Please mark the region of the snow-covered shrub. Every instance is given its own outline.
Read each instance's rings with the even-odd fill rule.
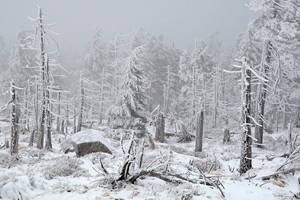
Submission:
[[[28,198],[27,194],[16,184],[13,182],[8,182],[0,187],[0,199],[14,200],[18,200],[22,199],[23,200],[27,200]]]
[[[193,156],[194,154],[194,152],[189,150],[190,149],[179,146],[172,145],[170,146],[170,150],[171,150],[177,153],[186,155]]]
[[[229,161],[233,159],[237,159],[240,157],[238,155],[228,152],[229,153],[222,154],[220,157],[221,160],[225,161]]]
[[[20,162],[19,158],[18,158],[14,156],[12,156],[8,153],[0,153],[0,169],[1,167],[5,168],[12,167],[16,165]]]
[[[206,172],[210,173],[211,171],[215,171],[221,169],[222,165],[218,158],[216,156],[212,156],[206,155],[208,156],[204,159],[194,160],[194,162],[192,164],[204,173]]]
[[[44,175],[46,179],[52,179],[58,176],[62,176],[62,177],[66,176],[70,176],[72,175],[74,177],[83,176],[87,174],[87,171],[81,168],[80,165],[80,164],[84,163],[81,161],[76,159],[72,159],[68,158],[69,159],[63,158],[59,158],[61,159],[57,159],[53,164],[46,167],[44,171]]]
[[[199,185],[190,184],[186,183],[187,184],[183,184],[178,187],[175,187],[173,192],[175,193],[178,198],[176,199],[184,200],[188,200],[193,199],[193,196],[201,196],[205,194],[204,188]]]
[[[63,182],[57,182],[53,187],[53,189],[58,191],[62,193],[63,192],[75,192],[81,194],[83,194],[87,192],[88,188],[87,186],[78,184],[70,184],[70,182],[69,181],[65,181]]]

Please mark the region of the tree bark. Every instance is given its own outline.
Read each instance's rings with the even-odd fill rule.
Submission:
[[[83,82],[81,79],[81,85],[80,83],[81,87],[80,85],[81,89],[81,103],[80,110],[78,118],[78,124],[76,132],[77,130],[77,132],[81,131],[82,123],[83,112],[84,106],[84,93]]]
[[[250,117],[251,109],[251,71],[248,69],[242,69],[244,74],[242,79],[245,83],[244,92],[243,90],[244,95],[243,110],[243,128],[244,130],[242,138],[241,156],[240,159],[240,168],[239,170],[240,174],[247,172],[248,170],[252,168],[252,148],[251,127],[251,121]],[[245,68],[245,66],[242,67]]]
[[[291,155],[294,151],[293,143],[292,138],[292,127],[290,122],[288,125],[288,136],[289,150],[289,155]]]
[[[46,85],[45,90],[46,96],[46,143],[45,148],[48,149],[52,149],[51,132],[51,119],[52,121],[51,112],[50,96],[49,85],[49,58],[47,58],[46,71],[45,81]]]
[[[156,120],[156,125],[155,140],[156,140],[162,143],[164,142],[164,134],[165,136],[164,129],[165,124],[164,120],[164,117],[162,113],[159,113]]]
[[[65,116],[65,127],[64,125],[65,128],[64,133],[67,134],[68,134],[69,119],[69,107],[67,103],[66,107]]]
[[[41,64],[41,75],[43,87],[42,90],[43,90],[42,109],[41,121],[39,133],[38,132],[37,148],[42,149],[44,145],[44,140],[45,122],[46,109],[45,88],[45,50],[44,46],[45,42],[44,34],[43,19],[42,9],[40,7],[39,13],[38,24],[39,22],[40,40],[40,48],[41,56],[40,54]]]
[[[57,95],[58,99],[58,101],[57,114],[58,114],[57,119],[57,124],[56,131],[59,133],[64,131],[62,130],[61,129],[61,124],[60,120],[61,116],[60,118],[61,112],[61,104],[60,106],[61,100],[61,94],[59,91]]]
[[[224,132],[223,145],[225,143],[229,143],[230,141],[230,133],[229,129],[225,129]]]
[[[98,125],[102,124],[103,116],[104,100],[104,84],[105,74],[105,70],[103,66],[102,73],[101,88],[100,104],[99,107],[99,120]]]
[[[18,107],[18,105],[16,101],[16,94],[14,82],[12,80],[11,85],[11,103],[12,107],[11,116],[11,146],[10,151],[11,155],[14,155],[18,153],[18,139],[19,141],[18,128],[20,111]]]
[[[255,137],[257,141],[256,143],[261,144],[263,144],[263,140],[264,124],[265,106],[267,90],[267,81],[263,81],[262,86],[261,84],[259,95],[258,114],[258,121],[259,127],[257,124],[255,132]],[[263,66],[263,75],[264,79],[268,80],[269,72],[269,67],[271,64],[271,43],[268,39],[265,44],[265,53],[264,58],[265,60]],[[258,145],[258,147],[262,147],[262,145]]]
[[[74,106],[73,115],[73,133],[74,133],[78,132],[76,130],[76,109]]]
[[[196,133],[196,137],[195,152],[202,152],[203,140],[203,131],[204,123],[203,125],[204,121],[204,115],[203,110],[201,110],[197,117]]]

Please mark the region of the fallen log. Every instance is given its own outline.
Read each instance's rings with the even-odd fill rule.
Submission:
[[[295,168],[291,169],[283,171],[279,171],[272,174],[266,176],[262,176],[261,179],[265,181],[269,180],[273,177],[276,177],[280,174],[289,174],[289,173],[293,174],[297,171],[300,171],[300,169],[296,169]]]

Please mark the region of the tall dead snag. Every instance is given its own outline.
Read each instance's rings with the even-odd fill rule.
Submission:
[[[156,120],[156,125],[155,140],[161,142],[161,143],[164,142],[164,138],[165,132],[164,133],[165,124],[164,117],[162,113],[159,113]]]
[[[83,112],[84,106],[84,91],[82,78],[80,84],[81,89],[80,92],[81,90],[80,96],[81,94],[81,102],[79,114],[78,119],[77,130],[76,130],[77,132],[81,131],[82,123]]]
[[[49,58],[47,58],[47,62],[45,68],[45,86],[46,110],[46,141],[45,148],[48,149],[52,149],[51,134],[51,111],[50,113],[51,108],[50,99],[49,82]]]
[[[292,154],[294,150],[292,138],[292,127],[290,122],[288,125],[288,137],[289,151],[289,155],[291,155]]]
[[[74,133],[78,132],[76,130],[76,107],[74,107],[73,114],[73,133]]]
[[[24,98],[25,104],[24,102],[25,106],[24,104],[25,107],[24,112],[24,127],[28,132],[29,130],[29,99],[30,93],[29,95],[30,89],[30,84],[28,79],[27,85],[24,91],[25,100]]]
[[[264,63],[262,66],[263,66],[263,75],[264,81],[263,79],[262,84],[260,87],[257,111],[258,117],[258,125],[256,125],[255,136],[255,137],[257,141],[256,142],[258,145],[258,147],[262,147],[263,141],[264,122],[265,106],[267,90],[268,76],[269,71],[269,67],[271,64],[271,43],[268,39],[265,44],[265,49],[264,51],[265,55],[263,55]]]
[[[196,133],[196,137],[195,152],[202,152],[203,140],[203,132],[204,114],[202,109],[199,114],[198,112],[197,118]]]
[[[10,151],[12,155],[17,154],[18,152],[18,142],[19,138],[18,131],[19,118],[20,114],[20,110],[16,101],[16,94],[14,82],[12,80],[11,85],[11,106],[12,104],[11,111],[11,147]]]
[[[102,72],[101,87],[100,97],[99,100],[100,100],[99,103],[99,120],[98,125],[102,124],[103,117],[104,103],[104,92],[105,76],[105,70],[103,66]]]
[[[38,105],[39,97],[38,99],[39,95],[39,86],[38,82],[39,78],[37,76],[36,78],[36,86],[35,90],[36,89],[34,97],[34,102],[35,118],[35,129],[32,133],[30,137],[30,141],[32,141],[32,145],[30,142],[29,146],[33,146],[34,137],[35,139],[39,133],[39,103]]]
[[[65,134],[68,134],[68,130],[69,120],[69,108],[67,103],[65,113],[65,127],[64,125],[65,129],[66,130],[63,130]]]
[[[58,100],[57,115],[58,113],[57,119],[56,123],[57,122],[56,130],[59,134],[59,132],[63,132],[65,130],[61,130],[61,124],[60,120],[61,116],[60,117],[61,113],[61,104],[60,106],[61,102],[61,92],[58,92],[57,96]]]
[[[40,49],[41,69],[41,73],[42,91],[42,111],[40,129],[38,135],[37,144],[37,148],[42,149],[44,145],[44,133],[45,127],[46,107],[46,100],[45,81],[45,38],[45,34],[43,22],[43,17],[42,10],[40,7],[39,12],[38,20],[40,35]]]
[[[241,149],[240,166],[239,170],[240,174],[247,172],[248,170],[252,168],[252,147],[251,126],[251,120],[250,116],[251,110],[251,72],[250,67],[247,63],[245,58],[243,58],[242,63],[242,80],[241,78],[242,84],[243,100],[242,104],[243,116],[243,123],[242,125],[243,129],[242,144]]]

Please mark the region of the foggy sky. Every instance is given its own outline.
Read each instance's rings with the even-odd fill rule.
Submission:
[[[56,24],[52,29],[61,34],[55,37],[63,51],[81,51],[85,47],[87,42],[91,40],[94,28],[98,26],[102,28],[103,34],[106,39],[110,38],[114,32],[128,33],[135,32],[138,28],[142,28],[146,31],[156,35],[163,33],[167,42],[174,42],[176,47],[185,48],[193,43],[196,38],[206,37],[214,32],[219,31],[222,38],[227,46],[234,42],[238,35],[246,30],[249,20],[255,15],[244,5],[249,2],[246,0],[38,0],[0,0],[0,34],[8,43],[12,43],[15,39],[19,30],[32,30],[34,23],[27,18],[29,17],[36,18],[39,4],[47,14],[47,22]]]

